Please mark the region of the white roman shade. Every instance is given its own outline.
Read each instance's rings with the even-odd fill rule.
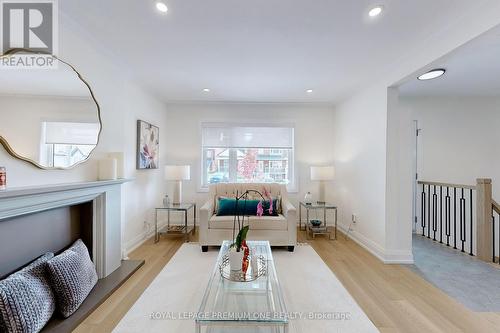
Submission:
[[[45,144],[61,144],[84,145],[97,145],[98,136],[100,128],[100,123],[86,123],[64,122],[44,122],[45,132]]]
[[[294,127],[264,126],[238,126],[204,123],[202,126],[202,143],[204,147],[217,148],[265,148],[288,149],[293,149]]]

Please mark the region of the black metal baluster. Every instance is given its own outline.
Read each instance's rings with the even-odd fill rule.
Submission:
[[[434,185],[433,188],[433,198],[432,221],[433,239],[435,242],[436,240],[437,222],[437,200],[436,189],[436,185]]]
[[[440,188],[440,206],[439,204],[440,210],[440,243],[442,244],[443,235],[442,231],[443,213],[442,204],[443,206],[443,198],[442,193],[443,189],[441,185]]]
[[[427,233],[427,237],[430,238],[430,230],[431,222],[430,224],[431,218],[430,214],[431,212],[431,200],[430,202],[431,196],[431,186],[429,183],[428,188],[428,198],[427,196],[428,202],[428,206],[427,225],[428,229]]]
[[[456,187],[454,187],[454,232],[453,236],[454,244],[454,249],[458,249],[456,247],[456,214],[456,204],[457,206],[456,199]]]
[[[464,192],[464,188],[461,189],[460,207],[460,239],[462,244],[461,247],[461,251],[465,253],[464,249],[466,237],[466,221],[465,216],[466,218],[465,203]]]
[[[495,217],[493,211],[492,214],[492,233],[493,237],[492,256],[492,262],[495,263],[495,229]],[[500,263],[500,258],[499,260],[499,265]]]
[[[437,242],[439,237],[439,243],[447,245],[459,250],[472,256],[475,256],[474,241],[473,237],[474,235],[475,221],[473,212],[474,206],[473,200],[474,192],[474,188],[469,188],[469,194],[467,194],[467,187],[445,185],[441,185],[433,183],[422,183],[421,196],[421,220],[422,236],[433,240]],[[451,198],[450,189],[453,189],[453,217],[451,214]],[[500,220],[500,215],[493,211],[492,218]],[[498,245],[500,249],[500,224],[499,222],[498,233]],[[443,241],[443,222],[444,224],[444,234],[447,240]],[[493,244],[497,235],[493,234]],[[468,252],[466,249],[468,240],[469,242]],[[451,237],[453,237],[453,244],[451,245]],[[446,193],[443,193],[444,187],[446,188]],[[458,248],[456,241],[460,242]],[[493,226],[495,232],[497,226]],[[461,192],[457,196],[457,191]],[[432,228],[432,238],[431,235],[431,226]],[[466,237],[470,237],[469,241]],[[470,223],[468,227],[467,223]]]
[[[425,188],[425,184],[422,184],[421,203],[421,220],[422,232],[422,236],[425,236],[426,218],[426,202],[425,197],[426,199]]]
[[[470,189],[470,198],[469,196],[470,204],[470,251],[469,253],[472,257],[473,253],[473,191],[474,190]]]
[[[447,239],[446,243],[448,247],[450,245],[451,225],[451,198],[449,195],[449,187],[447,187],[446,195],[445,200],[445,228]]]
[[[499,248],[499,259],[498,263],[500,264],[500,213],[497,213],[498,216],[499,226],[498,230],[499,234],[498,242]],[[495,211],[493,211],[493,234],[495,230],[495,216],[494,218]],[[495,254],[495,245],[493,245],[493,250],[494,256]],[[495,237],[493,240],[493,244],[495,244]],[[495,261],[495,256],[493,260]]]

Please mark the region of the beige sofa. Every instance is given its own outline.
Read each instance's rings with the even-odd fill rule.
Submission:
[[[297,240],[296,208],[289,202],[285,185],[264,183],[218,183],[209,186],[209,200],[200,208],[200,227],[199,240],[203,252],[207,251],[209,246],[220,246],[223,240],[232,240],[234,216],[217,216],[215,211],[216,203],[219,196],[230,197],[235,197],[236,193],[242,194],[247,190],[256,190],[262,193],[265,187],[273,197],[281,197],[282,214],[278,216],[255,216],[245,217],[245,225],[248,221],[250,228],[247,237],[248,240],[268,240],[272,246],[287,246],[289,251],[293,251]]]

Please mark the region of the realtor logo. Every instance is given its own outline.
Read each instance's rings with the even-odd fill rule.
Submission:
[[[34,0],[30,1],[12,0],[0,0],[1,38],[2,54],[11,49],[20,48],[53,55],[57,54],[57,4],[56,0]],[[25,64],[16,62],[16,66]],[[47,55],[38,55],[42,57]]]
[[[54,54],[56,43],[56,5],[55,1],[46,0],[40,1],[30,1],[0,0],[1,6],[2,48],[3,52],[13,48],[24,48]]]

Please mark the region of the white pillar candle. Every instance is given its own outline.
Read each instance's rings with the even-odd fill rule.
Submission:
[[[99,161],[99,168],[98,179],[101,180],[116,180],[117,178],[117,160],[115,159],[103,159]]]
[[[116,159],[117,163],[117,175],[116,175],[118,179],[123,179],[125,178],[124,157],[124,153],[122,152],[111,152],[113,153],[108,153],[108,158],[112,159]]]

